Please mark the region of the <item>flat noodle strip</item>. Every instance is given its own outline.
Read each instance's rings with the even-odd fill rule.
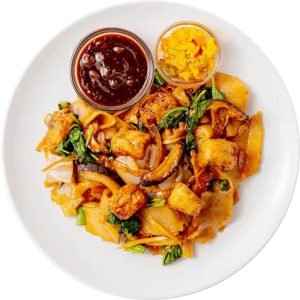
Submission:
[[[99,120],[99,128],[102,129],[108,128],[113,126],[116,122],[116,120],[113,115],[110,114],[104,111],[95,109],[88,105],[82,100],[81,99],[77,99],[76,101],[71,104],[71,110],[77,115],[78,115],[79,120],[82,124],[84,128],[85,127],[92,121],[96,118]]]
[[[105,175],[94,172],[88,171],[81,171],[80,174],[83,178],[101,183],[110,189],[113,194],[116,194],[120,187],[119,184],[109,177]]]
[[[116,125],[117,129],[123,128],[123,127],[131,129],[129,128],[131,128],[130,125],[129,125],[122,120],[118,117],[115,117],[116,121]]]
[[[87,191],[87,190],[100,185],[99,184],[98,182],[92,182],[86,181],[88,182],[82,182],[77,184],[75,188],[72,190],[71,194],[71,198],[75,198],[79,197]]]
[[[114,161],[113,165],[117,167],[118,168],[122,169],[122,170],[131,174],[135,176],[139,176],[139,177],[144,175],[149,171],[147,170],[140,169],[138,170],[134,170],[130,169],[127,165],[118,161]]]
[[[177,244],[181,244],[182,242],[174,235],[166,229],[158,222],[152,217],[150,216],[146,217],[146,218],[151,224],[152,225],[156,227],[158,231],[162,234],[166,236]]]
[[[126,249],[137,245],[143,244],[156,243],[154,242],[164,241],[168,240],[168,238],[163,236],[157,236],[153,237],[145,238],[138,239],[124,243],[120,248]]]
[[[188,241],[188,240],[184,242],[182,248],[182,256],[185,258],[190,258],[194,256],[194,243],[192,241]]]
[[[194,231],[194,232],[190,234],[187,238],[189,240],[194,240],[198,235],[199,237],[200,232],[199,234],[199,231]]]
[[[97,110],[93,111],[90,116],[89,114],[82,122],[84,127],[85,127],[92,121],[96,118],[99,120],[100,117],[99,128],[100,129],[104,129],[112,127],[116,122],[115,118],[111,115],[110,114],[103,111]]]
[[[127,108],[122,110],[121,110],[114,113],[113,114],[114,117],[118,117],[124,113],[128,111],[130,111],[128,110],[132,108]]]
[[[168,239],[169,240],[163,241],[162,241],[151,243],[147,243],[147,245],[152,246],[168,246],[173,245],[177,245],[179,244],[173,241]]]
[[[162,144],[166,145],[175,143],[183,139],[185,137],[177,137],[179,138],[168,139],[163,141]]]
[[[78,157],[74,156],[68,156],[70,157],[66,157],[53,162],[48,165],[44,168],[43,167],[42,172],[44,172],[48,170],[58,164],[62,162],[68,161],[72,161],[76,159]]]
[[[36,151],[39,152],[43,149],[44,146],[46,141],[46,140],[45,136],[40,142],[36,148]]]

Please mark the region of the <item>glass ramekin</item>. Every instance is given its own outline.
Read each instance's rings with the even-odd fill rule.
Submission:
[[[149,90],[152,84],[154,77],[154,62],[152,57],[151,52],[146,44],[140,37],[133,33],[125,29],[121,28],[108,27],[99,29],[85,36],[79,43],[76,47],[73,53],[71,60],[70,71],[71,81],[75,90],[79,97],[89,104],[97,109],[113,112],[131,107],[144,97]],[[121,35],[134,41],[140,48],[143,52],[146,58],[147,62],[147,74],[146,79],[143,85],[138,93],[130,100],[120,105],[114,105],[110,106],[97,103],[90,97],[85,93],[80,84],[77,72],[77,68],[81,54],[89,43],[98,37],[112,34]]]
[[[165,80],[169,83],[184,89],[196,88],[204,84],[210,80],[217,70],[219,65],[220,59],[220,49],[218,41],[216,37],[210,29],[203,25],[199,23],[192,21],[180,21],[182,22],[177,22],[167,27],[159,36],[155,47],[154,54],[154,58],[156,67],[158,71]],[[160,66],[159,62],[162,57],[161,44],[162,39],[167,37],[176,29],[183,27],[194,27],[200,30],[205,32],[208,37],[213,37],[218,48],[218,52],[216,56],[216,61],[214,69],[212,71],[205,79],[201,80],[186,81],[180,78],[171,78]]]

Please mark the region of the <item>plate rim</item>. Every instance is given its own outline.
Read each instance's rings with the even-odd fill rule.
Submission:
[[[238,268],[230,272],[220,279],[215,280],[201,288],[196,288],[184,289],[180,292],[170,293],[166,296],[161,297],[157,296],[144,296],[143,299],[165,299],[176,298],[188,295],[205,290],[224,281],[241,270],[259,254],[269,242],[277,231],[283,220],[290,205],[293,198],[299,174],[300,148],[299,129],[297,117],[293,102],[286,86],[276,67],[261,48],[249,37],[245,34],[237,27],[218,15],[194,5],[183,3],[177,0],[165,1],[167,0],[157,0],[153,1],[147,0],[143,1],[131,0],[117,4],[113,4],[102,8],[98,8],[94,12],[85,14],[79,18],[65,26],[51,37],[48,42],[44,44],[41,48],[37,50],[29,62],[22,71],[12,90],[12,94],[7,103],[6,111],[2,120],[2,160],[1,173],[4,179],[3,184],[12,209],[18,217],[16,218],[24,231],[33,243],[43,254],[46,258],[66,274],[78,282],[96,290],[108,294],[131,299],[141,299],[137,296],[134,296],[130,293],[122,294],[102,286],[97,286],[75,274],[70,271],[63,266],[42,247],[37,239],[32,234],[26,225],[23,217],[17,206],[13,196],[13,188],[9,182],[8,177],[8,171],[9,165],[6,159],[8,150],[5,146],[5,142],[8,138],[7,128],[12,110],[12,104],[17,93],[20,84],[26,76],[28,71],[35,61],[48,47],[56,38],[75,25],[88,18],[103,12],[117,8],[144,4],[148,5],[163,4],[171,5],[173,4],[199,10],[206,14],[217,18],[236,30],[245,38],[255,45],[259,51],[273,68],[276,76],[281,83],[287,97],[288,102],[291,108],[292,118],[293,135],[295,135],[295,144],[298,148],[294,151],[298,154],[293,165],[293,178],[290,178],[291,186],[289,194],[284,203],[284,206],[276,220],[276,224],[272,226],[271,234],[249,259]]]

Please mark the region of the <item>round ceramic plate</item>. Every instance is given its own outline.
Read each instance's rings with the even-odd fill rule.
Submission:
[[[135,298],[152,299],[174,297],[191,293],[207,288],[223,280],[241,268],[257,254],[271,237],[279,225],[288,207],[294,188],[298,167],[298,139],[296,119],[286,88],[272,64],[257,46],[236,28],[221,19],[197,8],[178,4],[158,2],[126,4],[100,11],[79,21],[62,32],[44,48],[29,67],[18,86],[10,106],[5,130],[4,155],[7,181],[16,208],[26,227],[34,239],[50,258],[65,270],[89,285],[106,292],[117,295]],[[210,243],[196,246],[195,258],[182,260],[166,267],[161,267],[161,256],[137,255],[118,250],[115,244],[103,242],[98,238],[85,232],[84,228],[76,226],[73,218],[64,218],[59,208],[50,200],[49,191],[44,188],[41,169],[45,164],[43,156],[35,152],[35,148],[46,131],[43,121],[45,114],[56,109],[58,102],[62,100],[72,101],[76,96],[71,84],[69,73],[70,60],[74,47],[83,36],[98,28],[110,26],[122,27],[132,31],[141,36],[152,50],[157,37],[164,28],[174,22],[183,20],[192,20],[205,24],[215,33],[219,40],[222,53],[221,71],[239,76],[248,86],[250,93],[248,113],[252,114],[258,110],[262,110],[265,130],[265,138],[260,172],[241,183],[240,200],[234,208],[233,218],[226,230]]]

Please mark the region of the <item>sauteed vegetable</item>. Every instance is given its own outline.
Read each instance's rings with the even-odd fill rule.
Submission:
[[[194,243],[205,243],[213,238],[229,224],[233,211],[233,206],[239,199],[238,189],[241,181],[259,170],[263,139],[262,113],[258,112],[250,118],[246,113],[248,91],[243,82],[236,77],[218,72],[211,81],[197,90],[184,90],[166,83],[157,77],[158,85],[154,85],[152,91],[132,108],[112,114],[92,108],[80,99],[71,103],[64,102],[59,104],[59,109],[45,118],[48,131],[36,149],[43,152],[48,164],[43,170],[46,176],[45,187],[51,188],[51,199],[60,206],[65,216],[76,216],[76,224],[85,226],[86,230],[106,241],[120,244],[120,248],[133,253],[144,253],[147,248],[154,255],[159,254],[163,256],[162,264],[167,265],[176,261],[181,257],[188,258],[194,256]]]

